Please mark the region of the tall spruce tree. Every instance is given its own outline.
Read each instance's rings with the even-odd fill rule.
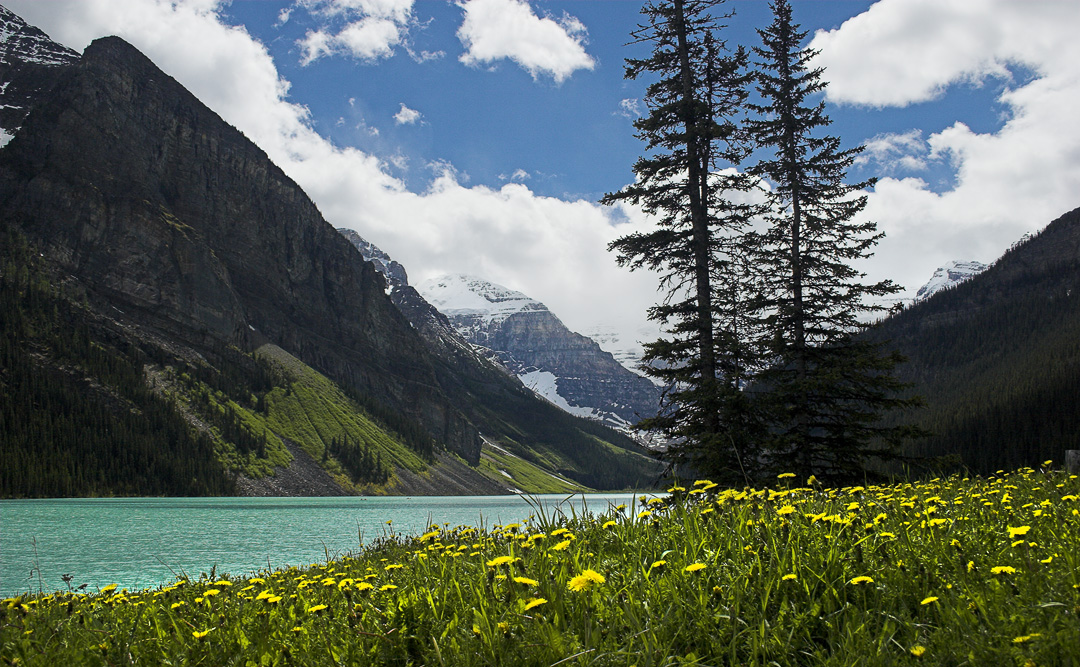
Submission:
[[[913,402],[897,397],[902,386],[891,374],[900,358],[855,335],[875,311],[881,311],[880,298],[900,290],[891,280],[868,284],[852,263],[869,257],[883,235],[873,222],[856,221],[868,198],[860,193],[875,181],[846,184],[847,171],[863,148],[841,149],[840,139],[820,132],[830,124],[820,94],[826,88],[821,69],[810,67],[815,51],[802,45],[807,33],[794,24],[788,0],[774,0],[774,23],[759,32],[763,45],[752,49],[757,59],[757,86],[762,102],[749,107],[756,115],[746,123],[760,154],[768,154],[748,171],[771,183],[769,224],[756,258],[767,284],[757,306],[770,333],[771,365],[756,377],[756,386],[770,407],[770,433],[767,458],[773,466],[833,480],[860,478],[872,458],[890,458],[897,442],[910,433],[910,429],[880,425],[881,414]]]
[[[745,230],[756,211],[746,194],[755,187],[754,180],[732,168],[747,156],[747,144],[739,122],[750,87],[745,49],[729,50],[719,34],[730,15],[716,12],[724,0],[655,0],[641,9],[647,21],[631,34],[636,42],[652,45],[649,58],[626,60],[626,78],[656,77],[648,86],[645,101],[649,113],[635,121],[636,136],[646,144],[646,152],[633,166],[637,182],[603,198],[602,203],[632,202],[657,219],[655,230],[621,237],[610,245],[622,266],[659,272],[665,299],[649,310],[649,318],[660,323],[666,335],[645,347],[645,371],[667,384],[659,415],[639,422],[637,428],[663,434],[671,444],[666,454],[670,465],[689,464],[695,472],[745,480],[748,466],[759,458],[747,449],[757,440],[751,409],[742,391],[753,356],[744,341],[751,340],[741,328],[749,326],[747,303]]]

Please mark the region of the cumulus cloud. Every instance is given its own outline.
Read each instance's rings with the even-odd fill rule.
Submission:
[[[382,159],[350,147],[337,147],[313,130],[306,109],[285,100],[289,84],[281,79],[267,50],[243,30],[221,24],[215,3],[159,3],[152,0],[125,0],[121,11],[116,0],[15,0],[4,4],[63,43],[81,51],[92,38],[111,33],[124,37],[265,150],[271,158],[311,196],[332,226],[352,227],[405,265],[416,283],[443,273],[474,273],[544,301],[572,330],[585,331],[602,324],[632,340],[641,338],[642,315],[655,298],[655,281],[648,273],[630,273],[616,266],[605,246],[618,235],[644,229],[648,221],[631,208],[607,209],[586,201],[570,201],[538,196],[523,184],[511,182],[499,189],[466,186],[467,178],[445,162],[430,165],[434,175],[429,188],[413,193],[390,170],[403,165],[394,157]]]
[[[421,119],[422,115],[419,111],[409,108],[403,103],[400,104],[400,109],[393,117],[397,125],[409,125],[417,123]]]
[[[930,150],[928,143],[923,139],[921,130],[914,129],[903,133],[887,133],[876,135],[864,143],[864,151],[856,158],[855,163],[859,165],[873,164],[888,174],[898,170],[921,171],[926,169]]]
[[[466,50],[460,57],[460,61],[471,66],[491,65],[502,59],[510,59],[527,71],[536,79],[542,75],[549,75],[559,84],[579,69],[593,70],[596,61],[585,51],[586,28],[578,19],[565,14],[560,18],[538,17],[525,0],[469,0],[458,4],[466,15],[457,35]]]
[[[994,260],[1024,233],[1038,229],[1080,203],[1080,134],[1075,132],[1075,109],[1080,107],[1080,45],[1075,38],[1075,26],[1080,24],[1080,4],[1071,2],[1025,2],[1002,0],[883,0],[830,32],[818,31],[810,46],[822,50],[816,64],[825,66],[829,101],[843,104],[900,107],[933,101],[954,85],[976,85],[993,76],[1005,85],[999,99],[1009,112],[1000,129],[979,134],[960,121],[927,136],[923,144],[918,129],[902,135],[883,135],[869,141],[869,157],[898,160],[895,166],[917,169],[934,160],[945,160],[955,171],[955,181],[948,190],[935,193],[923,179],[888,171],[871,194],[866,213],[888,234],[867,272],[876,277],[893,277],[913,292],[937,267],[952,259]],[[1021,68],[1034,74],[1030,81],[1016,83],[1009,72]]]
[[[328,23],[317,29],[308,31],[303,39],[297,41],[301,51],[301,64],[306,65],[324,56],[349,55],[360,60],[370,61],[391,56],[405,38],[412,20],[412,0],[304,0],[299,4],[315,16]],[[331,28],[331,21],[344,21],[344,26]]]

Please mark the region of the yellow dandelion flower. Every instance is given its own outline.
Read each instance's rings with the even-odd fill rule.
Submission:
[[[922,600],[920,604],[924,606],[936,602],[939,598],[935,596],[928,596]]]
[[[648,510],[642,510],[637,516],[637,518],[641,519],[642,518],[646,518],[652,516],[652,512]]]
[[[797,575],[793,573],[789,573],[791,574],[787,574],[782,577],[782,581],[792,581],[797,580]]]
[[[1026,526],[1012,527],[1008,527],[1008,530],[1010,539],[1014,539],[1018,537],[1022,537],[1027,535],[1031,528],[1032,527],[1024,525]]]
[[[400,564],[391,564],[386,566],[385,566],[384,570],[388,572],[394,570],[398,569],[402,569],[404,566]]]
[[[111,592],[117,589],[118,585],[114,583],[109,585],[99,590],[100,594],[106,594]]]
[[[1035,633],[1030,635],[1020,636],[1015,637],[1011,642],[1015,644],[1020,644],[1025,643],[1037,638],[1041,637],[1041,633]]]
[[[610,521],[605,522],[602,527],[605,528],[609,528],[617,526],[616,521],[612,520],[608,520]]]
[[[252,578],[247,581],[251,584],[263,584],[265,583],[265,579],[261,578]]]
[[[918,645],[912,647],[908,650],[912,655],[916,657],[920,657],[924,655],[927,649],[924,646]]]
[[[515,560],[514,557],[508,556],[500,556],[486,562],[487,567],[496,567],[509,564]]]
[[[356,589],[359,591],[363,591],[372,589],[375,587],[371,583],[364,581],[366,582],[361,582],[356,584]]]
[[[193,631],[192,633],[193,637],[197,639],[201,639],[205,637],[210,633],[213,628],[202,631]]]
[[[874,580],[868,576],[859,576],[852,579],[849,583],[854,585],[858,585],[866,583],[873,583]]]
[[[267,599],[273,595],[270,591],[264,590],[257,595],[255,599],[258,600],[263,600]]]
[[[1053,554],[1045,559],[1040,560],[1039,562],[1043,564],[1049,564],[1051,563],[1053,559]]]
[[[569,590],[578,592],[588,590],[595,585],[602,584],[606,581],[605,577],[592,569],[586,569],[579,575],[571,579],[568,583]]]
[[[525,577],[513,577],[513,580],[517,583],[529,586],[537,586],[539,582],[533,579]]]
[[[174,610],[180,607],[185,605],[187,603],[184,601],[178,601],[180,602],[173,603],[170,608],[170,609]]]
[[[653,562],[650,567],[650,569],[658,569],[663,568],[666,564],[666,560],[661,559]]]
[[[283,599],[281,596],[277,596],[275,595],[267,598],[266,597],[266,602],[270,604],[275,604],[279,602]]]
[[[398,588],[398,586],[391,584],[387,584],[380,587],[379,590],[382,592],[393,590]]]
[[[684,572],[693,573],[702,570],[706,568],[705,564],[700,562],[696,562],[689,565],[684,568]]]
[[[218,595],[221,591],[218,589],[208,589],[204,594],[205,597],[212,597]]]
[[[565,534],[571,532],[566,528],[558,528],[550,533],[552,537],[556,537],[560,535]]]
[[[310,613],[316,613],[321,611],[327,609],[327,605],[323,604],[319,604],[321,605],[317,605],[310,607],[307,611]]]
[[[531,598],[525,603],[524,611],[528,611],[532,609],[547,603],[548,601],[543,598]]]
[[[568,539],[561,542],[557,544],[550,549],[552,551],[562,551],[568,548],[572,541]]]
[[[975,569],[975,565],[974,561],[969,561],[967,564],[967,572],[971,572]]]
[[[1011,566],[996,566],[991,569],[992,574],[1014,574],[1017,570]]]
[[[218,580],[220,581],[213,582],[212,585],[216,586],[227,587],[231,586],[234,584],[232,582],[225,580]]]
[[[775,511],[776,513],[782,516],[788,515],[793,513],[796,511],[793,505],[786,505]]]

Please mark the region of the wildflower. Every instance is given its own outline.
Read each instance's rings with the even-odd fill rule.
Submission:
[[[267,598],[266,597],[266,602],[270,604],[275,604],[281,601],[283,597],[274,595]]]
[[[500,556],[486,562],[487,567],[496,567],[509,564],[515,560],[514,557],[508,556]]]
[[[1041,636],[1040,632],[1029,635],[1015,637],[1012,641],[1015,644],[1022,644],[1037,638]]]
[[[204,594],[205,597],[212,597],[218,595],[221,591],[217,589],[208,589]]]
[[[402,569],[404,566],[400,564],[393,564],[385,566],[384,570],[388,572],[397,569]]]
[[[264,600],[269,598],[273,595],[270,591],[264,590],[257,595],[255,599],[258,600]]]
[[[666,564],[666,560],[658,560],[651,563],[650,569],[659,569],[663,568]]]
[[[233,583],[232,582],[225,580],[220,580],[216,582],[211,583],[215,586],[228,587],[233,585]]]
[[[652,512],[648,510],[642,510],[637,516],[638,519],[646,518],[652,515]]]
[[[108,585],[100,590],[100,594],[106,594],[111,592],[117,589],[117,584],[113,583],[113,584]]]
[[[786,472],[787,473],[782,473],[777,475],[777,479],[795,478],[795,474],[794,473]]]
[[[699,571],[706,568],[705,564],[700,562],[696,562],[689,565],[684,568],[684,572],[690,573]]]
[[[974,561],[969,561],[967,564],[967,572],[971,572],[975,569],[975,565]]]
[[[795,512],[795,508],[791,505],[786,505],[777,510],[777,514],[783,516],[791,514]]]
[[[1025,526],[1013,527],[1009,526],[1008,529],[1010,539],[1016,539],[1014,538],[1025,536],[1030,530],[1030,526]]]
[[[568,584],[569,589],[576,592],[590,590],[594,585],[603,584],[606,580],[602,575],[591,569],[586,569],[579,575],[571,579]]]
[[[552,537],[556,537],[560,535],[565,534],[571,532],[566,528],[558,528],[550,533]]]
[[[513,580],[517,583],[530,586],[538,586],[538,581],[530,578],[524,577],[514,577]]]
[[[782,581],[792,581],[797,580],[797,575],[793,573],[789,573],[791,574],[787,574],[782,577]]]
[[[380,587],[379,590],[382,592],[393,590],[398,588],[398,586],[391,584],[387,584]]]
[[[919,645],[917,645],[912,647],[909,651],[912,655],[916,657],[921,657],[926,651],[926,647]]]
[[[193,637],[197,639],[201,639],[207,636],[213,628],[202,631],[193,631],[192,633]]]
[[[868,576],[859,576],[852,579],[849,583],[855,585],[866,583],[873,583],[874,580]]]
[[[561,542],[552,547],[550,551],[562,551],[568,548],[572,541],[568,539]]]
[[[616,522],[614,520],[610,520],[606,522],[605,522],[602,527],[605,528],[609,528],[614,527],[616,526]]]
[[[526,603],[523,611],[528,611],[534,608],[542,605],[547,603],[547,600],[543,598],[530,598]]]
[[[186,604],[186,602],[184,601],[178,601],[180,602],[173,603],[170,608],[170,609],[174,610]]]
[[[1009,566],[997,566],[992,568],[991,572],[994,574],[1012,574],[1016,572],[1016,568]]]
[[[1053,556],[1053,554],[1045,559],[1040,560],[1040,563],[1045,564],[1049,564],[1052,562]]]
[[[248,580],[249,584],[263,584],[265,583],[265,579],[261,578],[253,578]]]
[[[370,583],[365,581],[360,583],[356,584],[357,591],[364,591],[369,590],[375,587]]]
[[[935,596],[928,596],[922,600],[920,604],[924,606],[936,602],[939,598]]]

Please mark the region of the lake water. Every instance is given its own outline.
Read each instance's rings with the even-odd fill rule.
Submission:
[[[89,592],[111,583],[131,589],[150,587],[175,580],[178,575],[196,577],[216,566],[217,574],[246,575],[262,569],[325,562],[327,555],[345,554],[389,532],[419,535],[431,524],[486,526],[524,521],[536,511],[524,497],[506,496],[298,498],[153,498],[0,500],[0,595],[9,596],[19,592],[68,589],[61,576],[70,574],[73,588],[85,583]],[[631,504],[634,494],[591,494],[583,496],[545,495],[529,497],[542,504],[548,517],[557,510],[603,512],[611,505]]]

